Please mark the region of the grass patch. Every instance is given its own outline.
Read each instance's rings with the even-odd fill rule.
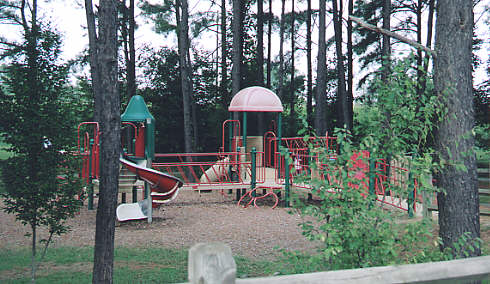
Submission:
[[[183,250],[160,248],[116,248],[114,258],[114,283],[174,283],[187,281],[187,250]],[[37,272],[37,283],[87,283],[91,282],[92,273],[93,247],[57,247],[59,248],[49,248],[45,260]],[[235,260],[237,264],[237,278],[243,278],[313,272],[326,269],[313,265],[306,255],[293,253],[286,253],[275,261],[255,260],[235,255]],[[0,283],[30,283],[30,250],[26,248],[0,249]]]
[[[160,282],[167,283],[187,281],[187,251],[157,248],[139,248],[115,248],[115,256],[114,279],[115,283]],[[87,283],[91,282],[93,254],[93,247],[61,247],[48,249],[45,260],[38,271],[37,283]],[[25,283],[30,282],[30,252],[28,248],[16,249],[0,249],[0,283]]]
[[[187,250],[182,250],[159,248],[115,248],[114,283],[174,283],[187,281]],[[93,247],[61,247],[49,249],[45,259],[37,274],[37,283],[87,283],[91,282],[93,254]],[[238,270],[237,277],[254,277],[307,272],[314,271],[314,267],[309,265],[305,258],[297,257],[290,261],[286,260],[292,255],[286,255],[276,261],[253,260],[235,255]],[[13,248],[7,249],[0,249],[0,283],[30,283],[30,250],[26,248]]]

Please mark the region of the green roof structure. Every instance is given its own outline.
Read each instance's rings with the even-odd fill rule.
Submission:
[[[121,116],[121,121],[126,122],[145,122],[149,117],[153,123],[155,119],[148,109],[143,98],[139,95],[133,95],[125,111]]]
[[[141,122],[146,125],[145,142],[145,159],[154,159],[155,153],[155,119],[149,111],[147,106],[143,98],[139,95],[135,95],[131,97],[129,104],[124,112],[121,116],[121,122]]]

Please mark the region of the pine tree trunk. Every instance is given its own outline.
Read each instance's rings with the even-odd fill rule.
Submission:
[[[337,61],[337,77],[338,81],[337,92],[337,98],[339,111],[338,116],[340,123],[339,127],[345,127],[351,131],[351,118],[349,117],[350,111],[348,105],[348,101],[346,89],[345,76],[345,72],[343,59],[342,44],[342,19],[337,4],[337,0],[332,0],[333,8],[333,16],[335,37]]]
[[[387,78],[391,71],[390,64],[391,50],[390,37],[384,34],[383,33],[382,40],[382,78],[383,82],[386,82]],[[382,8],[383,23],[382,27],[386,30],[390,30],[391,5],[391,0],[383,0],[383,10]]]
[[[192,89],[190,80],[188,55],[189,43],[188,34],[188,7],[187,0],[176,0],[176,12],[178,36],[179,57],[181,80],[181,86],[183,102],[184,128],[184,149],[186,153],[193,153],[192,140],[193,135],[192,126],[192,121],[191,93]]]
[[[263,0],[258,0],[257,3],[257,55],[258,77],[258,86],[264,86],[264,54],[263,27],[264,23],[263,18]],[[258,129],[258,133],[261,137],[265,132],[264,113],[260,112],[258,114],[258,126],[257,124]]]
[[[291,58],[291,83],[290,114],[290,122],[294,124],[295,116],[296,116],[295,111],[295,103],[296,99],[295,92],[295,85],[294,81],[295,75],[295,26],[294,28],[295,22],[295,0],[292,0],[291,3]]]
[[[115,226],[115,217],[117,201],[119,168],[120,142],[120,102],[117,82],[117,0],[100,0],[99,17],[98,62],[100,73],[100,80],[101,86],[100,93],[96,93],[96,97],[99,97],[104,111],[101,112],[100,121],[102,135],[100,151],[100,189],[96,221],[95,245],[94,252],[93,283],[112,283],[113,273],[114,240]]]
[[[85,0],[85,7],[87,22],[87,27],[89,39],[89,55],[90,69],[92,81],[92,88],[94,99],[94,121],[100,121],[100,116],[102,104],[100,100],[102,97],[95,95],[101,92],[100,89],[100,77],[98,61],[98,54],[97,43],[98,39],[96,30],[95,19],[95,15],[93,9],[93,5],[92,0]]]
[[[220,91],[224,107],[226,108],[230,100],[227,90],[227,49],[227,42],[226,27],[227,29],[226,20],[226,0],[222,0],[221,3],[221,80]]]
[[[422,87],[424,85],[423,81],[425,81],[425,75],[423,71],[423,52],[421,49],[417,49],[417,79],[418,85],[417,83],[416,90],[417,98],[419,98],[419,102],[423,94],[424,90]],[[423,0],[418,0],[417,7],[416,6],[417,28],[417,43],[422,44],[422,12]]]
[[[136,89],[135,66],[136,62],[135,51],[135,32],[134,3],[135,0],[129,0],[129,9],[128,13],[129,21],[129,60],[127,68],[127,79],[128,87],[127,85],[128,99],[130,99],[132,95],[136,95]]]
[[[273,19],[272,6],[272,0],[269,0],[269,9],[270,17],[268,23],[268,47],[267,66],[267,82],[266,84],[267,88],[271,89],[271,69],[272,71],[271,65],[272,55],[271,51],[272,43],[272,23]]]
[[[325,113],[326,105],[326,18],[326,1],[320,1],[319,6],[319,39],[318,48],[317,71],[317,86],[315,114],[315,129],[318,135],[324,135],[327,129]]]
[[[391,50],[390,37],[383,34],[382,39],[382,52],[381,56],[382,64],[381,80],[386,84],[388,84],[388,80],[391,69]],[[383,15],[383,29],[387,30],[391,29],[390,25],[391,9],[391,0],[383,0],[382,17]],[[391,113],[387,110],[381,104],[380,108],[384,116],[384,120],[382,124],[385,129],[391,129],[390,125],[391,123]],[[387,157],[385,158],[388,163],[391,159],[391,153],[387,153]],[[391,173],[388,169],[388,177]]]
[[[232,97],[240,91],[241,85],[241,72],[242,58],[241,54],[242,50],[242,37],[241,30],[242,21],[241,12],[242,14],[241,8],[242,8],[240,0],[233,0],[233,18],[232,29],[233,33],[232,56],[233,60],[232,71]],[[234,111],[233,116],[234,119],[238,119],[238,113]]]
[[[279,55],[280,59],[279,68],[279,84],[278,89],[279,87],[278,95],[281,100],[284,100],[284,79],[283,81],[284,75],[284,47],[283,49],[284,44],[284,40],[285,20],[285,0],[282,0],[281,12],[280,29],[280,48]]]
[[[435,7],[435,0],[429,0],[429,9],[428,13],[427,30],[427,34],[426,45],[428,48],[432,48],[432,44],[433,26],[433,19]],[[424,71],[427,75],[429,64],[430,58],[430,54],[426,53],[424,63]],[[425,91],[427,80],[424,80],[424,84],[423,87],[424,91]]]
[[[353,86],[353,46],[352,37],[353,31],[352,20],[348,20],[347,25],[347,66],[348,70],[347,79],[347,94],[348,98],[349,116],[352,122],[352,128],[353,126],[353,100],[354,102],[353,93],[354,95]],[[353,0],[348,0],[348,14],[353,16]]]
[[[307,0],[307,17],[306,21],[307,27],[307,120],[309,127],[313,127],[313,108],[312,104],[313,92],[312,65],[312,43],[311,34],[312,30],[311,21],[312,14],[311,5],[311,0]]]
[[[442,248],[453,248],[453,244],[461,238],[464,233],[469,233],[469,241],[480,238],[479,202],[475,155],[473,150],[474,144],[474,138],[471,132],[474,125],[473,91],[472,80],[472,54],[473,8],[472,1],[460,0],[438,0],[437,5],[437,14],[435,48],[437,56],[434,60],[434,82],[436,94],[441,97],[442,101],[447,109],[447,116],[439,122],[436,138],[436,146],[440,159],[444,163],[444,167],[437,176],[438,186],[445,190],[437,195],[439,215],[440,236],[442,240]],[[481,254],[480,248],[473,250],[466,250],[469,256],[476,256]],[[461,251],[454,249],[453,254],[462,257],[467,257]],[[466,172],[455,165],[459,163],[466,167]]]

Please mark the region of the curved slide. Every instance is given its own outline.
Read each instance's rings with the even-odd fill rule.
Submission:
[[[120,160],[121,164],[134,173],[141,179],[149,183],[151,190],[152,207],[157,207],[164,203],[170,202],[177,196],[179,189],[183,186],[183,182],[179,179],[173,176],[136,164],[121,157]],[[142,219],[148,218],[148,203],[144,200],[137,203],[126,204],[122,204],[117,207],[116,214],[118,220],[122,221]]]

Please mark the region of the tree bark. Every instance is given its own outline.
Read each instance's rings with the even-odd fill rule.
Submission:
[[[113,273],[115,218],[118,190],[119,158],[121,145],[120,140],[120,102],[117,82],[117,1],[113,0],[100,0],[98,52],[98,62],[100,73],[100,93],[95,94],[101,101],[103,111],[100,117],[101,132],[100,165],[100,190],[96,221],[95,245],[94,252],[93,283],[112,283]]]
[[[416,90],[417,98],[419,98],[419,102],[423,94],[424,90],[421,86],[425,83],[422,82],[425,81],[425,75],[423,71],[423,52],[421,49],[417,49],[417,83]],[[418,0],[416,9],[417,25],[417,42],[422,45],[422,12],[423,0]]]
[[[447,109],[447,115],[439,123],[436,138],[436,147],[439,157],[444,164],[437,176],[438,185],[445,191],[437,194],[439,216],[440,236],[442,240],[442,248],[454,248],[454,243],[460,239],[464,233],[469,233],[469,241],[473,241],[480,236],[478,183],[476,169],[476,158],[473,150],[475,138],[471,135],[474,124],[473,91],[472,82],[472,51],[473,11],[472,1],[460,0],[438,0],[437,5],[436,36],[435,45],[437,56],[434,60],[434,82],[436,94],[441,97],[444,105]],[[469,256],[476,256],[481,254],[480,248],[473,250],[466,250]],[[466,257],[461,250],[454,249],[453,254],[462,257]],[[457,163],[462,164],[466,167],[466,171],[456,166]]]
[[[341,15],[342,11],[338,9],[337,0],[332,0],[333,8],[333,15],[335,38],[336,47],[337,63],[337,80],[338,78],[337,93],[338,109],[339,111],[338,116],[340,123],[339,127],[341,128],[345,127],[350,130],[352,129],[352,125],[350,115],[350,109],[348,105],[348,101],[346,89],[345,77],[345,73],[342,48],[342,19]]]
[[[309,127],[313,127],[313,108],[312,104],[313,92],[312,66],[312,43],[311,34],[312,30],[311,25],[312,25],[311,20],[312,15],[311,4],[311,0],[307,0],[307,17],[306,21],[307,27],[307,121]]]
[[[268,23],[268,47],[267,66],[267,81],[266,85],[270,90],[271,86],[271,69],[272,71],[271,64],[272,56],[271,52],[272,42],[272,23],[273,19],[272,4],[272,0],[269,0],[269,13],[270,15]]]
[[[96,30],[95,17],[93,9],[93,5],[92,0],[85,0],[85,9],[87,21],[87,27],[89,39],[89,55],[90,69],[92,81],[92,88],[94,99],[94,121],[100,121],[100,118],[102,102],[100,101],[101,97],[96,95],[96,94],[100,93],[100,76],[98,63],[98,53],[97,44],[98,38]]]
[[[347,79],[347,94],[348,98],[349,116],[352,122],[352,128],[353,126],[353,92],[354,94],[353,87],[353,44],[352,40],[353,30],[352,21],[350,18],[347,22],[347,66],[348,70]],[[353,0],[348,0],[348,14],[351,15],[353,14]]]
[[[391,58],[390,60],[391,54],[391,47],[390,38],[387,34],[383,34],[382,41],[382,80],[384,82],[386,82],[389,75],[391,71]],[[390,31],[391,4],[391,0],[383,0],[383,6],[382,10],[383,22],[382,28],[387,31]]]
[[[435,0],[429,0],[429,8],[428,15],[427,28],[427,32],[426,47],[430,49],[431,49],[432,44],[433,26],[433,19],[435,7]],[[425,73],[427,74],[429,65],[430,58],[430,54],[426,52],[423,67]],[[427,81],[425,79],[422,87],[425,92]]]
[[[129,5],[128,14],[129,20],[129,34],[128,32],[129,38],[129,59],[127,69],[127,94],[129,99],[136,94],[136,89],[135,66],[136,62],[135,51],[135,25],[134,10],[135,0],[129,0]]]
[[[349,16],[349,20],[350,19],[357,23],[362,27],[388,36],[388,37],[392,37],[397,39],[414,47],[415,48],[424,50],[427,54],[433,56],[431,57],[436,57],[436,52],[425,46],[420,44],[415,41],[396,33],[369,24],[359,18],[353,16]]]
[[[241,10],[242,6],[241,5],[240,0],[233,0],[233,25],[232,29],[233,33],[232,56],[233,60],[232,71],[232,97],[240,91],[241,85],[241,75],[242,55],[241,57],[242,49],[242,37],[241,30],[242,23]],[[238,113],[235,111],[233,115],[234,119],[238,119]]]
[[[226,0],[222,0],[221,3],[221,84],[220,89],[223,105],[226,109],[230,99],[227,90],[227,49],[227,42],[226,27],[227,29],[226,20]]]
[[[318,135],[324,135],[327,128],[325,115],[326,103],[326,19],[325,21],[326,13],[326,1],[320,1],[319,6],[319,41],[318,48],[317,71],[317,80],[315,116],[315,129]]]
[[[264,86],[264,52],[263,29],[263,0],[258,0],[257,3],[257,55],[258,77],[258,86]],[[264,113],[260,112],[258,114],[258,133],[261,137],[265,132]]]
[[[192,88],[190,78],[190,71],[188,59],[189,46],[188,31],[188,5],[187,0],[176,0],[176,9],[177,27],[178,39],[179,57],[181,81],[181,86],[183,102],[184,128],[184,147],[186,153],[193,153],[192,140],[193,135],[192,126],[192,111],[191,102],[192,104],[191,96]]]
[[[290,122],[293,123],[296,115],[295,112],[295,102],[296,98],[295,93],[295,85],[294,81],[295,75],[295,24],[295,0],[292,0],[291,3],[291,58],[291,92],[290,97],[291,95],[290,106]]]
[[[279,84],[278,89],[279,87],[278,95],[281,100],[284,100],[284,79],[283,81],[284,75],[284,47],[283,49],[284,44],[284,40],[285,20],[285,0],[282,0],[281,12],[280,31],[280,48],[279,55],[280,59],[279,68]]]

